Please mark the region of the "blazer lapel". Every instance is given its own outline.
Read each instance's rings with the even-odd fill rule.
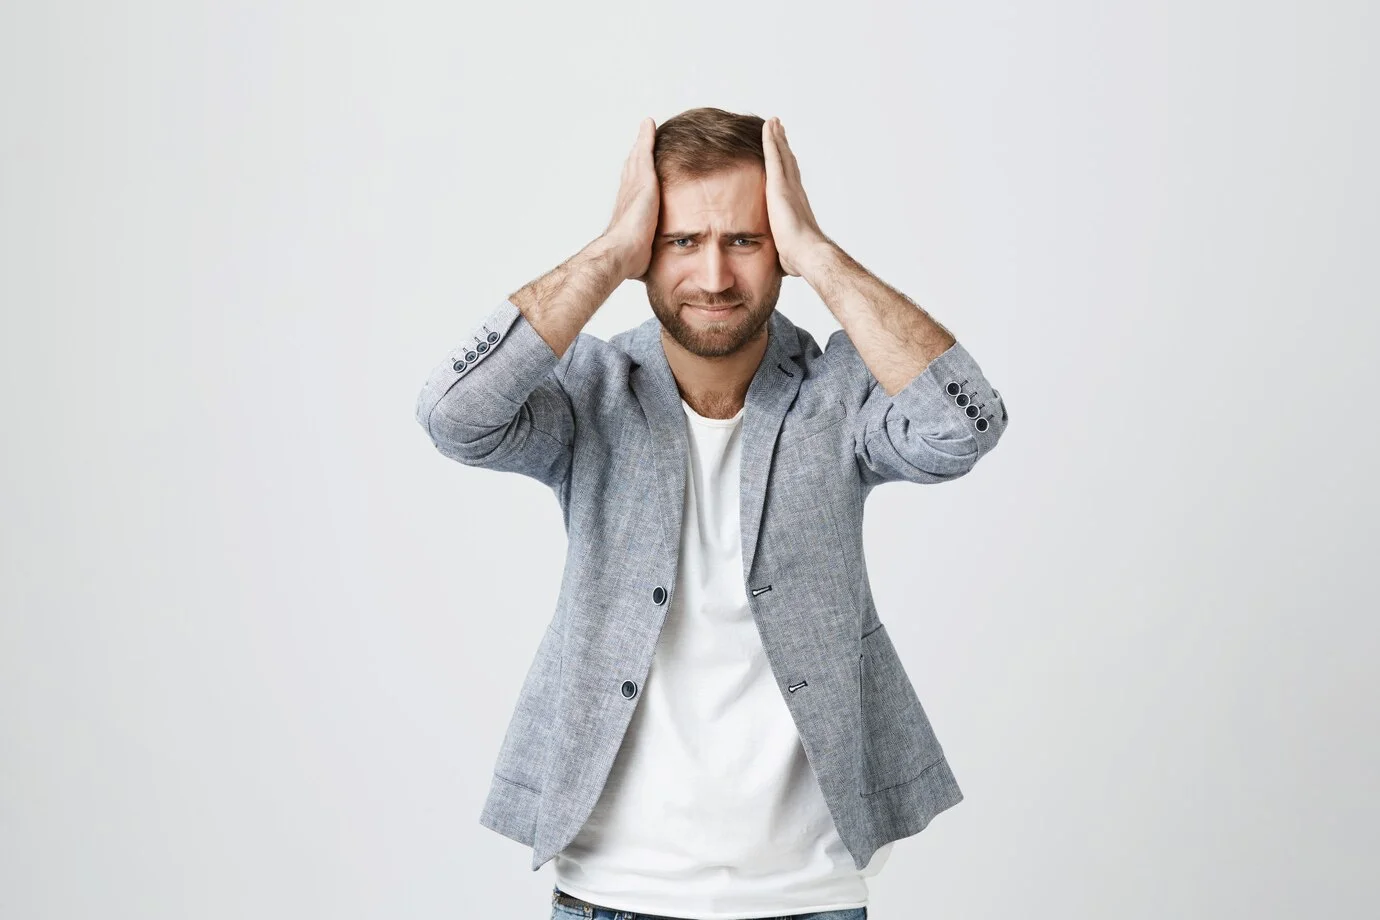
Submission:
[[[748,389],[742,441],[740,489],[740,520],[744,578],[750,578],[755,558],[768,479],[774,456],[779,431],[785,415],[797,395],[803,375],[802,367],[792,358],[801,352],[795,326],[778,310],[771,314],[768,347]]]
[[[678,559],[687,473],[688,438],[679,389],[667,362],[660,338],[660,321],[654,316],[639,326],[633,339],[633,351],[640,364],[631,374],[631,383],[644,411],[650,429],[654,475],[654,497],[660,513],[655,516],[661,523],[661,537],[667,558]]]
[[[747,390],[743,425],[740,485],[740,530],[745,578],[752,570],[764,507],[765,492],[780,426],[801,385],[802,369],[793,358],[801,352],[795,325],[777,309],[769,316],[768,346]],[[632,385],[644,408],[652,436],[652,457],[655,470],[654,493],[660,508],[661,538],[668,556],[678,559],[687,475],[688,439],[680,392],[665,356],[659,320],[654,316],[637,327],[631,344],[640,366],[631,374]]]

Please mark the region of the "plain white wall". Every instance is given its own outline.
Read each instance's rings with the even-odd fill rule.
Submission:
[[[565,543],[555,496],[533,481],[464,467],[439,456],[412,415],[424,377],[496,302],[603,231],[638,120],[705,104],[784,119],[821,227],[853,256],[928,310],[964,342],[1009,405],[1009,432],[969,476],[942,488],[888,484],[869,501],[865,538],[874,593],[967,798],[898,848],[872,886],[872,918],[1374,917],[1378,761],[1375,434],[1377,183],[1376,6],[1362,3],[972,4],[315,4],[264,2],[7,4],[0,14],[0,354],[5,432],[0,640],[0,915],[10,919],[547,916],[552,874],[528,870],[529,851],[477,824],[488,778],[519,684],[556,599]],[[779,307],[823,342],[839,325],[802,279],[786,279]],[[586,330],[605,338],[649,316],[643,286],[625,282]]]

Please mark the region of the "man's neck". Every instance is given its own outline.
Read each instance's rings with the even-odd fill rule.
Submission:
[[[764,324],[759,335],[747,342],[735,352],[721,357],[703,357],[685,349],[661,328],[660,334],[664,352],[682,398],[698,414],[708,418],[725,419],[733,417],[744,405],[747,391],[767,349],[770,324]]]

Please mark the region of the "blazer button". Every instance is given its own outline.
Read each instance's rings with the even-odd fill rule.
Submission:
[[[655,604],[660,605],[664,604],[667,597],[667,593],[664,587],[657,585],[652,592],[652,597]]]
[[[631,680],[624,680],[621,685],[621,692],[624,697],[630,699],[634,697],[637,691],[637,686],[635,682]]]
[[[956,382],[950,381],[946,387],[946,392],[951,396],[957,396],[961,390],[961,386]]]
[[[458,373],[463,370],[467,365],[465,361],[462,359],[453,363],[453,370]]]
[[[975,428],[980,432],[984,432],[989,428],[989,423],[986,417],[980,417],[974,421]]]

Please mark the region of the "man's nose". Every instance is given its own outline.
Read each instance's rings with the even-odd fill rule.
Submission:
[[[708,293],[718,293],[727,289],[732,286],[733,280],[727,257],[717,246],[708,246],[703,249],[704,254],[700,267],[700,277],[697,282],[701,288]]]

